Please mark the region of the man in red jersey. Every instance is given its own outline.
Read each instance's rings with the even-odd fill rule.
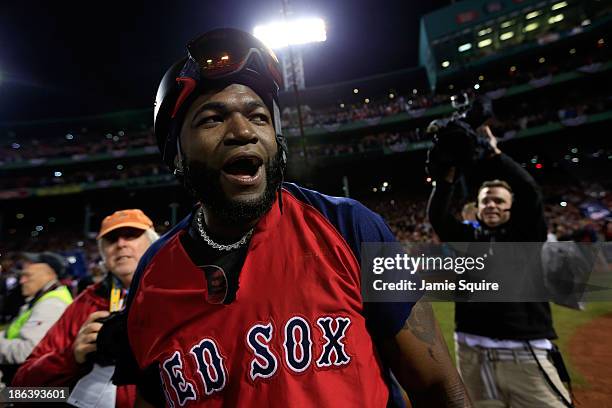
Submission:
[[[13,382],[13,386],[68,386],[72,388],[85,376],[92,371],[98,333],[102,325],[98,320],[106,318],[110,312],[121,309],[121,304],[125,298],[125,288],[129,288],[134,272],[141,257],[152,242],[158,238],[151,221],[140,209],[129,209],[115,212],[104,219],[97,238],[100,254],[106,268],[109,272],[104,280],[87,288],[82,294],[78,296],[58,321],[49,331],[15,375]],[[134,386],[121,386],[116,389],[116,407],[133,407],[135,396]]]
[[[138,382],[138,406],[206,407],[234,406],[365,407],[404,406],[399,382],[415,407],[469,407],[461,381],[451,361],[429,305],[425,303],[363,303],[359,262],[362,242],[396,242],[382,218],[354,200],[327,196],[283,181],[287,149],[281,132],[278,92],[282,79],[275,55],[251,35],[235,29],[217,29],[188,43],[188,57],[176,63],[165,75],[158,90],[155,111],[155,132],[163,159],[201,205],[147,251],[141,260],[131,287],[126,311],[116,319],[116,327],[125,327],[129,341],[117,361],[116,382]],[[106,324],[99,338],[106,338],[106,331],[114,324]]]

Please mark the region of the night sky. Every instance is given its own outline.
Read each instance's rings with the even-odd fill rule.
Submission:
[[[152,107],[157,85],[167,67],[184,55],[184,45],[190,39],[212,28],[229,26],[251,31],[254,25],[281,19],[281,0],[169,1],[99,1],[1,0],[0,5],[0,122],[95,114],[120,110]],[[328,42],[311,46],[303,52],[307,86],[326,84],[413,66],[417,64],[419,16],[444,5],[448,1],[384,0],[290,0],[295,16],[318,16],[327,22]]]

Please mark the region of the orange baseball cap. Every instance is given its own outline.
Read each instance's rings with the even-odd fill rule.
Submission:
[[[153,228],[153,224],[150,218],[145,215],[140,209],[129,209],[125,210],[119,210],[104,218],[101,224],[100,232],[97,236],[98,240],[108,233],[116,229],[124,227],[130,227],[144,230]]]

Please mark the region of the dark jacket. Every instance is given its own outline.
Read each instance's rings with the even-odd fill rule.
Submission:
[[[547,228],[544,216],[541,194],[535,180],[519,165],[506,155],[502,154],[489,159],[480,169],[478,173],[486,176],[487,180],[496,179],[505,180],[511,187],[514,195],[510,221],[496,228],[489,228],[481,222],[480,229],[464,224],[452,215],[451,208],[454,186],[440,179],[432,192],[428,206],[428,217],[435,231],[442,242],[545,242],[547,233]],[[548,302],[512,303],[476,303],[456,302],[455,322],[457,331],[499,339],[525,340],[543,338],[556,338]],[[517,254],[517,257],[525,257],[527,254]]]

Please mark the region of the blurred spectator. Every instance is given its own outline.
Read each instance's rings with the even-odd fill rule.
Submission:
[[[24,298],[21,292],[21,287],[19,283],[19,278],[15,270],[13,260],[7,259],[0,262],[0,325],[8,322],[15,318],[24,302]]]
[[[140,258],[153,241],[158,238],[151,220],[139,209],[130,209],[115,212],[104,219],[97,237],[99,252],[105,267],[109,272],[102,281],[89,287],[77,297],[58,322],[35,349],[17,373],[13,382],[14,386],[69,386],[73,393],[80,389],[79,382],[86,374],[92,381],[102,369],[96,363],[96,339],[102,324],[99,320],[108,317],[110,313],[120,310]],[[135,400],[135,386],[121,386],[116,389],[116,407],[132,407]],[[105,387],[116,387],[108,382]]]
[[[478,210],[477,206],[475,202],[467,202],[463,207],[461,213],[461,217],[463,224],[470,224],[474,228],[478,228],[480,224],[477,217]]]
[[[79,294],[92,284],[96,284],[103,280],[106,276],[105,266],[103,261],[101,259],[97,259],[90,263],[89,268],[89,272],[90,273],[78,280],[77,289],[77,294]]]
[[[21,309],[20,313],[0,334],[0,364],[2,364],[3,379],[7,384],[17,365],[23,363],[50,328],[60,317],[66,308],[72,301],[72,297],[68,288],[59,283],[65,272],[65,260],[57,254],[50,252],[41,253],[24,253],[24,267],[21,273],[20,281],[23,295],[27,302]]]

